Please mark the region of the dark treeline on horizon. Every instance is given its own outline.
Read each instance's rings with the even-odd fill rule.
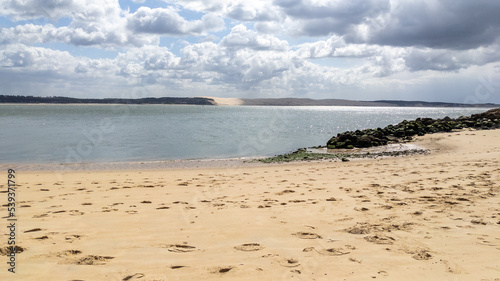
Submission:
[[[75,103],[78,104],[87,104],[91,103],[102,104],[182,104],[205,105],[214,105],[213,100],[208,98],[200,98],[172,97],[150,98],[131,99],[111,98],[98,99],[90,98],[80,98],[58,97],[44,97],[24,96],[4,95],[0,95],[0,103],[42,103],[65,104]]]

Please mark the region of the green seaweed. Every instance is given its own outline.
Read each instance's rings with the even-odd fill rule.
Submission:
[[[393,156],[399,156],[417,154],[425,154],[429,151],[421,149],[417,150],[395,151],[386,152],[370,153],[371,152],[363,153],[318,153],[309,151],[305,148],[301,148],[293,152],[281,155],[259,159],[255,160],[264,163],[282,163],[286,162],[307,161],[334,160],[338,160],[343,162],[347,162],[352,159],[369,158],[373,158]]]

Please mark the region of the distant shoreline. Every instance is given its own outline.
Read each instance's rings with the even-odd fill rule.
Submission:
[[[86,99],[63,97],[44,97],[0,95],[0,104],[46,104],[95,105],[111,104],[128,105],[160,104],[171,105],[201,105],[224,106],[349,106],[372,107],[437,107],[478,108],[492,108],[499,107],[500,105],[491,103],[475,104],[452,103],[446,102],[405,101],[399,100],[355,101],[357,100],[331,99],[284,98],[251,99],[231,98],[205,97],[170,97],[129,99],[111,98],[99,99]]]
[[[0,102],[0,105],[75,105],[79,106],[92,105],[113,106],[115,105],[126,106],[132,105],[136,106],[147,105],[157,105],[176,106],[201,106],[197,104],[160,104],[162,103],[154,104],[136,104],[116,103],[10,103]]]

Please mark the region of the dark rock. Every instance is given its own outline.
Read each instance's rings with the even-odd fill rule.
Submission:
[[[483,113],[471,115],[470,117],[461,116],[457,119],[453,119],[447,116],[442,119],[422,118],[418,118],[412,121],[405,120],[395,125],[389,125],[383,128],[349,131],[337,134],[337,136],[330,139],[327,143],[327,147],[332,149],[337,148],[352,148],[357,147],[362,148],[374,146],[385,145],[389,143],[397,143],[406,140],[411,140],[414,135],[422,136],[428,133],[449,132],[465,128],[488,129],[500,128],[500,108],[496,108]]]
[[[361,137],[357,138],[357,140],[355,144],[356,147],[362,147],[360,148],[369,147],[373,146],[373,141],[374,137],[371,137],[367,135],[362,135]]]

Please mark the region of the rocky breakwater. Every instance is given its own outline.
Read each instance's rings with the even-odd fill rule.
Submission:
[[[500,108],[495,108],[479,114],[475,114],[467,117],[463,116],[455,119],[448,117],[442,119],[422,118],[418,118],[412,121],[405,120],[396,125],[390,125],[384,128],[370,129],[342,132],[331,138],[327,143],[327,147],[330,149],[348,148],[346,149],[356,148],[363,148],[384,145],[391,143],[397,143],[410,140],[416,135],[420,136],[431,133],[446,132],[450,132],[454,130],[461,130],[467,128],[477,129],[479,130],[500,128]]]

